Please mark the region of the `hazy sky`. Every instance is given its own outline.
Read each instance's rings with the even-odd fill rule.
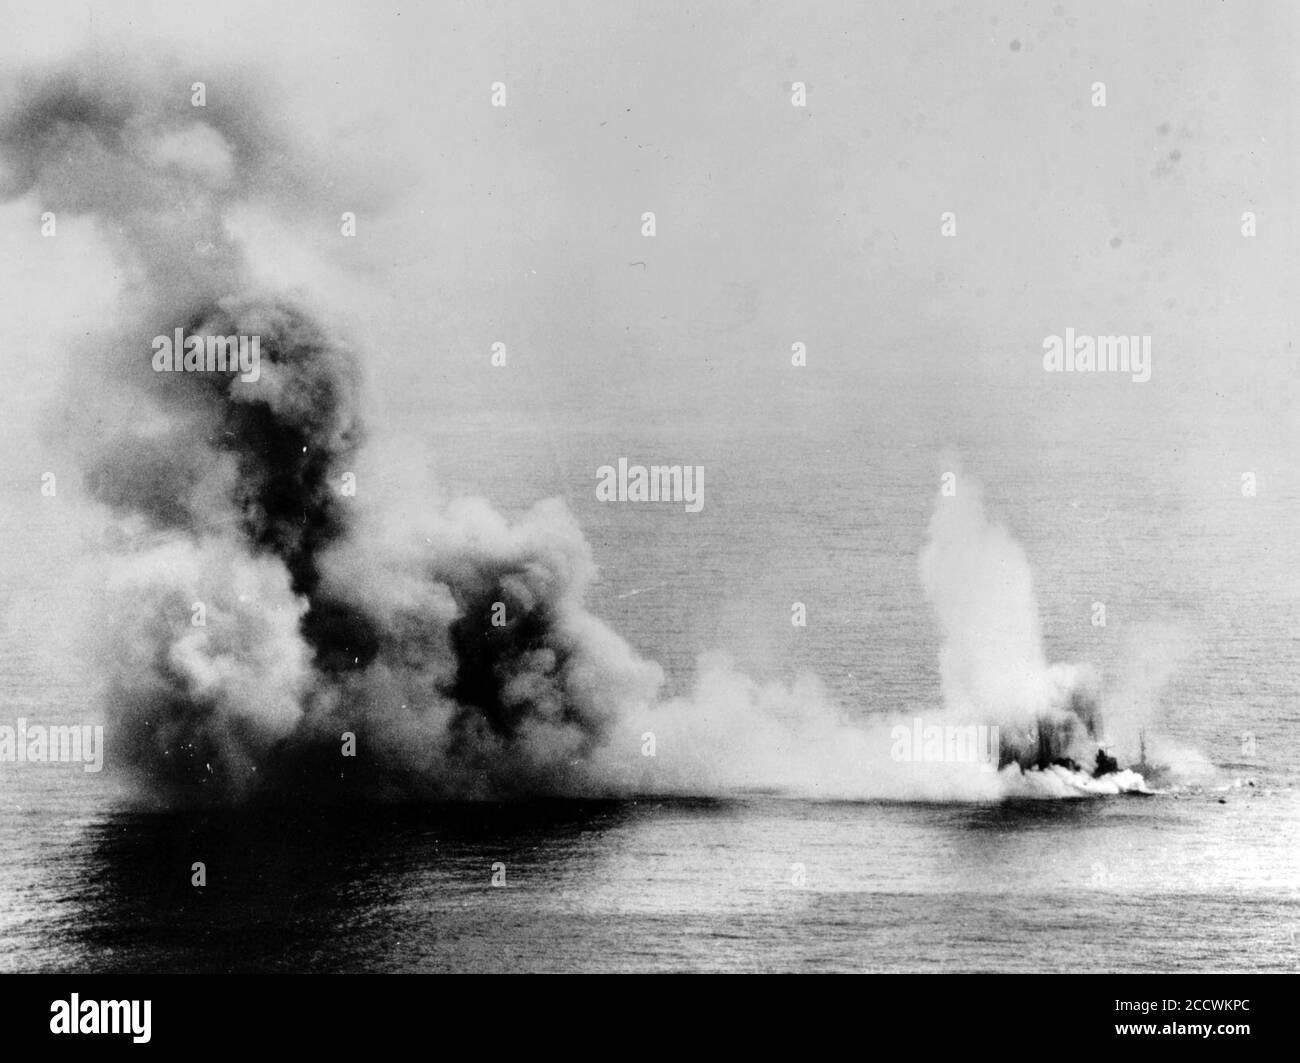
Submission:
[[[165,3],[10,5],[0,55],[6,71],[92,51],[171,80],[179,94],[199,79],[217,96],[235,74],[264,83],[268,109],[293,133],[325,189],[291,220],[253,205],[237,223],[269,277],[325,295],[374,359],[373,385],[386,425],[401,433],[466,423],[581,432],[594,426],[792,425],[859,418],[931,445],[995,435],[1086,443],[1100,432],[1135,433],[1143,446],[1210,438],[1283,475],[1295,446],[1297,365],[1292,339],[1296,13],[1291,3],[1044,4],[567,4]],[[57,242],[39,239],[39,205],[24,199],[0,209],[0,287],[10,295],[3,327],[12,363],[4,404],[14,426],[56,382],[64,334],[113,295],[116,276],[105,240],[68,217]],[[1152,382],[1044,374],[1042,340],[1064,330],[1153,336]],[[493,341],[508,344],[510,369],[493,373],[487,358]],[[338,215],[358,212],[358,237],[339,237]],[[793,341],[807,343],[809,367],[790,369]],[[806,83],[808,107],[791,107],[791,82]],[[1243,211],[1257,212],[1258,236],[1241,236]],[[507,107],[490,106],[491,84],[506,84]],[[642,212],[656,212],[657,236],[641,236]],[[956,213],[957,235],[940,236],[942,212]],[[1106,84],[1106,107],[1091,105],[1093,82]]]

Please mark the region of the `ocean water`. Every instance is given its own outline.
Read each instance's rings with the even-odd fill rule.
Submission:
[[[1300,969],[1300,826],[1294,490],[1277,476],[1274,490],[1244,503],[1238,489],[1239,456],[1211,447],[1156,454],[1139,439],[1117,441],[1098,461],[1064,445],[967,447],[962,460],[986,482],[990,506],[1026,546],[1051,659],[1092,661],[1107,679],[1122,672],[1148,621],[1177,628],[1185,648],[1159,693],[1159,731],[1198,752],[1212,769],[1170,793],[1080,800],[941,804],[793,799],[775,792],[582,802],[170,811],[142,806],[112,760],[98,776],[68,766],[0,765],[0,971],[1289,971]],[[476,433],[453,423],[432,436],[444,490],[481,491],[512,512],[547,494],[565,497],[585,529],[601,573],[590,604],[642,653],[664,665],[669,691],[687,690],[699,652],[722,648],[760,679],[816,673],[851,716],[923,712],[939,703],[938,636],[915,571],[942,460],[924,438],[827,429],[703,431],[672,423],[634,438],[599,419],[568,431],[523,426]],[[5,563],[3,719],[66,721],[93,712],[93,679],[65,647],[67,559],[51,548]],[[704,464],[709,473],[703,513],[597,503],[593,491],[598,464],[639,458]],[[7,514],[6,549],[62,540],[57,510],[29,501]],[[790,602],[808,604],[809,628],[790,627]],[[194,860],[207,865],[206,889],[189,885]],[[1090,623],[1095,600],[1108,604],[1106,628]]]
[[[766,798],[330,810],[197,815],[75,810],[65,787],[51,787],[45,800],[6,818],[4,961],[6,970],[130,971],[1293,971],[1297,966],[1300,901],[1296,895],[1295,794],[1134,798],[971,806],[790,801]],[[208,866],[209,886],[200,892],[189,885],[189,863],[197,858]],[[505,865],[504,885],[492,886],[494,866]]]

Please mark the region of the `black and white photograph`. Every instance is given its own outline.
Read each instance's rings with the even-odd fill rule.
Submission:
[[[1300,971],[1300,361],[1295,344],[1299,8],[1285,0],[870,2],[254,2],[6,2],[0,50],[0,972],[17,975],[494,974],[1256,975]],[[1088,1021],[1138,1045],[1157,1035],[1248,1039],[1250,1016],[1167,1006],[1157,1020],[1141,1000],[1114,999]],[[146,1011],[80,996],[38,1018],[56,1036],[148,1040]]]

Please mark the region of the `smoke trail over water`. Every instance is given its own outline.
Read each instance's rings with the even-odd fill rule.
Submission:
[[[28,196],[95,219],[119,254],[127,280],[120,319],[105,324],[79,359],[72,400],[96,409],[103,428],[71,436],[90,493],[115,516],[119,547],[108,561],[111,639],[104,686],[113,742],[149,789],[179,801],[234,801],[265,793],[445,798],[669,792],[714,793],[757,787],[852,798],[997,798],[1061,761],[1078,788],[1122,789],[1133,780],[1092,783],[1099,730],[1095,683],[1086,672],[1045,661],[1028,562],[1006,531],[986,520],[977,484],[964,478],[958,497],[939,499],[920,570],[943,633],[943,720],[1002,727],[1001,773],[944,764],[901,763],[891,755],[891,724],[847,720],[814,679],[760,686],[720,657],[703,657],[695,689],[686,698],[662,699],[663,674],[582,605],[595,570],[589,546],[564,506],[544,501],[512,524],[482,501],[431,499],[414,513],[385,511],[361,485],[352,497],[342,487],[366,465],[362,356],[298,299],[256,282],[228,221],[249,200],[289,205],[306,178],[247,99],[234,108],[192,109],[187,96],[163,93],[90,71],[21,83],[0,125],[5,197]],[[150,341],[178,329],[191,336],[259,336],[261,373],[155,373]],[[1055,776],[1043,793],[1070,789]],[[659,753],[644,757],[647,731]],[[356,757],[340,755],[351,734]]]

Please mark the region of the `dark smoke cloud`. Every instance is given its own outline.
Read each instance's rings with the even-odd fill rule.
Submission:
[[[114,559],[111,578],[116,653],[107,678],[108,716],[140,777],[167,795],[190,800],[339,784],[372,792],[442,796],[486,796],[514,792],[578,792],[591,785],[590,759],[608,741],[614,714],[631,699],[644,704],[653,696],[661,676],[580,607],[592,562],[577,527],[559,506],[541,506],[513,528],[485,508],[461,507],[440,518],[422,556],[362,531],[361,504],[342,495],[343,475],[354,470],[363,440],[360,355],[282,293],[258,289],[226,223],[229,210],[248,198],[275,197],[276,180],[294,168],[243,93],[238,108],[192,108],[186,86],[130,83],[99,71],[74,70],[21,82],[0,128],[7,196],[32,195],[53,209],[95,217],[130,273],[122,321],[107,324],[79,368],[94,367],[87,390],[110,433],[81,448],[88,490],[119,518],[129,550]],[[187,335],[260,336],[261,379],[244,381],[235,373],[154,373],[150,340],[178,329]],[[357,758],[340,757],[344,732],[357,735]]]

